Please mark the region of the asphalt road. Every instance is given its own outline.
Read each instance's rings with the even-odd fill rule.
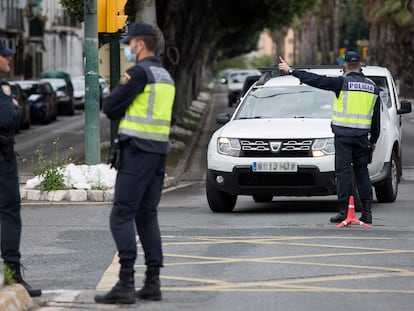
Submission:
[[[108,226],[110,205],[101,203],[87,204],[23,204],[22,262],[26,267],[25,277],[30,283],[43,289],[44,295],[36,300],[40,310],[174,310],[299,310],[337,311],[354,310],[412,310],[414,291],[414,246],[413,233],[414,205],[413,180],[402,180],[397,201],[390,204],[373,203],[374,222],[372,230],[355,225],[339,229],[329,222],[329,217],[336,213],[335,197],[317,198],[276,198],[270,203],[256,203],[249,197],[239,197],[234,213],[224,214],[211,213],[207,203],[204,186],[205,164],[205,146],[215,126],[214,119],[216,112],[228,109],[224,101],[225,93],[215,93],[205,126],[197,140],[196,147],[178,186],[165,190],[159,208],[159,218],[163,241],[165,264],[161,276],[163,298],[161,302],[138,302],[134,305],[110,306],[94,304],[93,298],[96,293],[108,290],[116,281],[117,268],[115,248]],[[140,287],[144,269],[142,252],[140,248],[136,265],[136,287]]]
[[[39,157],[35,150],[41,150],[43,154],[47,157],[47,161],[54,161],[57,154],[59,154],[59,158],[63,158],[67,160],[66,163],[72,162],[67,159],[70,159],[84,158],[85,152],[85,112],[77,109],[74,116],[58,116],[57,120],[45,125],[37,124],[33,124],[29,130],[22,130],[15,138],[16,142],[15,149],[19,156],[19,175],[23,175],[33,176],[36,169],[39,165]],[[99,135],[100,143],[110,141],[110,120],[100,111],[100,116]],[[54,144],[55,141],[59,144]]]

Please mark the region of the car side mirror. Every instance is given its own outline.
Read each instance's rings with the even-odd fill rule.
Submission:
[[[401,108],[397,110],[397,114],[399,115],[409,113],[411,113],[412,109],[411,102],[406,100],[402,100],[401,103]]]
[[[221,113],[216,116],[216,122],[219,124],[225,124],[230,121],[230,114],[228,113]]]
[[[227,84],[227,79],[223,77],[223,79],[222,77],[220,81],[221,83],[222,84]]]

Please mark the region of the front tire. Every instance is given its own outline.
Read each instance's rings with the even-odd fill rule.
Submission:
[[[237,200],[237,196],[232,195],[228,193],[218,190],[215,186],[213,181],[208,177],[206,180],[206,189],[207,199],[210,209],[214,212],[225,213],[232,212],[235,206]]]
[[[393,202],[396,200],[398,192],[398,185],[399,179],[398,170],[399,166],[398,159],[394,151],[391,156],[390,164],[388,172],[386,178],[380,184],[375,186],[375,191],[378,202],[384,203],[388,203]]]

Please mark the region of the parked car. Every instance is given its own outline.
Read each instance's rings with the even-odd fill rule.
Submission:
[[[74,89],[74,104],[76,109],[84,109],[85,101],[85,80],[83,76],[82,77],[74,78],[72,81]]]
[[[259,70],[243,69],[234,69],[236,70],[231,70],[227,72],[225,77],[223,81],[227,86],[228,94],[228,106],[231,107],[237,102],[240,97],[243,86],[245,81],[248,76],[256,76],[261,74]]]
[[[336,194],[336,184],[334,162],[335,157],[334,138],[330,125],[335,93],[311,87],[302,83],[295,77],[288,75],[276,76],[268,75],[269,78],[261,77],[242,98],[233,115],[226,113],[217,116],[217,122],[224,125],[213,134],[209,142],[207,154],[207,164],[206,193],[210,209],[215,212],[229,212],[233,210],[239,195],[252,196],[255,202],[271,202],[274,196],[323,196]],[[399,181],[402,174],[401,151],[401,138],[402,114],[411,112],[411,103],[407,101],[399,101],[397,89],[390,71],[384,67],[368,66],[363,68],[364,74],[379,86],[381,101],[381,131],[372,160],[368,167],[370,176],[378,202],[393,202],[397,199]],[[340,67],[330,67],[319,66],[305,69],[322,75],[333,76],[343,75]]]
[[[85,101],[85,77],[83,76],[77,76],[79,77],[74,77],[72,80],[74,87],[74,91],[75,105],[77,109],[84,109]],[[101,76],[98,77],[99,95],[99,103],[100,107],[98,108],[102,109],[102,106],[104,98],[109,95],[110,92],[109,87],[105,79]]]
[[[69,94],[73,102],[73,91],[74,93],[73,86],[71,76],[69,73],[62,71],[47,71],[41,73],[40,76],[41,79],[45,79],[54,78],[63,79],[66,81]],[[73,107],[75,106],[71,105],[66,112],[69,114],[74,114],[71,112],[74,112]],[[59,113],[66,113],[60,109]]]
[[[25,92],[24,92],[20,86],[20,85],[15,82],[10,82],[12,92],[19,104],[20,114],[20,121],[16,126],[16,133],[20,133],[20,129],[29,129],[31,125],[30,108],[30,104],[27,97]]]
[[[30,107],[30,114],[32,122],[39,122],[45,124],[49,123],[52,120],[56,120],[57,116],[57,100],[56,95],[50,83],[46,81],[24,80],[14,81],[23,89],[27,96],[29,101]]]
[[[58,107],[57,107],[59,115],[74,115],[74,111],[75,109],[74,105],[73,90],[71,91],[65,79],[59,78],[45,78],[40,81],[46,81],[50,83],[52,87],[56,94]]]

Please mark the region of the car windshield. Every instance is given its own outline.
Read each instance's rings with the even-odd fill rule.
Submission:
[[[329,91],[322,90],[306,86],[279,86],[277,87],[268,87],[253,89],[246,97],[236,115],[234,119],[269,118],[320,118],[327,119],[331,118],[334,99],[334,93]]]
[[[253,75],[255,73],[251,72],[238,72],[230,74],[230,82],[233,83],[244,83],[244,82],[249,75]]]
[[[25,82],[21,82],[19,83],[21,87],[27,95],[28,96],[29,96],[33,94],[41,94],[41,89],[39,84],[37,83]]]
[[[55,91],[66,91],[66,84],[65,80],[61,79],[44,79],[44,80],[49,82],[54,90]]]

